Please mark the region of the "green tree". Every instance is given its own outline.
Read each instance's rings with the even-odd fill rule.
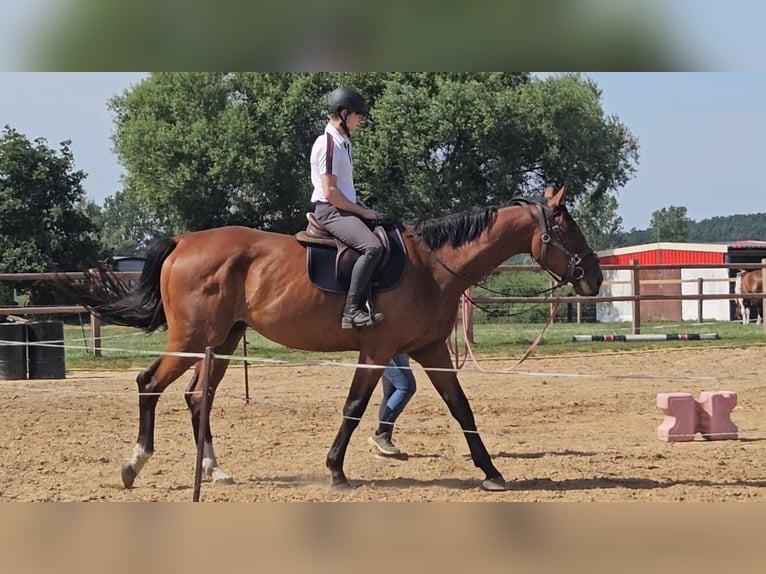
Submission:
[[[123,192],[119,192],[105,199],[102,217],[103,221],[101,239],[104,251],[109,255],[143,255],[151,243],[157,239],[173,235],[173,231],[168,221],[160,218],[146,204],[142,202],[134,195]]]
[[[84,265],[93,265],[99,257],[98,229],[88,213],[89,209],[81,183],[86,173],[75,169],[69,141],[61,142],[58,152],[50,148],[42,137],[31,141],[7,125],[0,135],[0,270],[7,273],[24,272],[41,272],[57,270],[75,270]],[[44,288],[36,289],[38,302],[44,298]]]
[[[650,231],[653,240],[660,241],[668,241],[685,242],[689,240],[692,223],[691,219],[687,217],[687,207],[671,206],[653,212],[650,224]]]
[[[621,246],[622,230],[622,219],[617,212],[618,203],[614,196],[606,194],[599,196],[594,194],[583,197],[574,210],[573,214],[593,250],[598,250],[617,247]]]
[[[128,93],[111,99],[110,106],[115,113],[115,148],[127,170],[124,202],[143,206],[163,226],[182,232],[233,224],[242,224],[277,231],[295,230],[306,222],[304,213],[309,207],[308,155],[314,138],[320,133],[323,125],[322,96],[332,85],[329,77],[316,74],[280,74],[165,73],[152,75]]]
[[[527,195],[549,183],[569,185],[569,202],[574,203],[581,195],[594,194],[598,197],[622,187],[633,175],[638,157],[638,142],[614,116],[606,116],[600,106],[601,93],[593,82],[578,75],[553,76],[541,81],[524,74],[400,74],[389,78],[372,111],[374,130],[360,130],[359,177],[361,190],[376,200],[369,202],[404,217],[431,216],[451,212],[472,206],[506,202],[515,195]]]
[[[242,224],[282,232],[293,232],[304,226],[310,191],[308,154],[327,117],[323,98],[338,84],[357,86],[371,107],[371,122],[354,135],[356,174],[360,197],[373,208],[402,218],[431,217],[478,205],[497,204],[542,188],[546,184],[569,184],[571,204],[588,194],[599,198],[620,188],[633,175],[638,155],[638,142],[615,117],[605,115],[600,105],[600,93],[595,83],[579,75],[566,75],[537,80],[524,73],[193,73],[185,74],[154,74],[110,103],[115,115],[115,148],[127,170],[125,195],[177,232],[231,224]]]
[[[704,241],[727,242],[741,240],[766,240],[766,213],[752,213],[750,214],[739,214],[728,216],[718,216],[696,222],[692,227],[690,239],[696,241]]]

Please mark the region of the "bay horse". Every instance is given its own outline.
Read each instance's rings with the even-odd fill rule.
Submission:
[[[386,317],[378,326],[344,330],[340,321],[345,295],[318,290],[310,281],[306,270],[306,249],[294,236],[234,226],[191,232],[157,242],[148,252],[140,280],[130,290],[104,268],[84,273],[82,282],[61,278],[58,283],[104,322],[140,328],[148,332],[167,327],[168,339],[164,354],[136,377],[139,394],[139,434],[130,459],[121,468],[122,483],[129,489],[154,451],[155,410],[161,393],[194,364],[195,368],[185,395],[196,440],[200,429],[202,359],[182,353],[202,353],[210,345],[219,356],[233,353],[248,326],[280,345],[308,351],[358,351],[358,362],[343,409],[340,428],[326,458],[333,488],[351,488],[343,468],[348,443],[363,414],[385,366],[394,355],[407,353],[422,366],[464,433],[473,463],[486,474],[480,486],[487,490],[504,490],[508,486],[494,464],[478,433],[471,407],[452,367],[447,341],[454,324],[461,294],[516,253],[528,253],[561,283],[571,283],[578,295],[596,296],[603,279],[600,263],[562,201],[566,190],[549,188],[540,200],[517,199],[502,207],[488,207],[406,225],[397,223],[403,235],[409,262],[403,278],[394,289],[377,294],[376,306]],[[205,479],[229,484],[234,480],[219,467],[214,451],[212,435],[207,424],[202,463]],[[229,360],[215,359],[209,383],[213,393],[223,377]]]
[[[740,271],[737,275],[735,281],[735,293],[743,296],[735,298],[737,318],[741,318],[743,324],[749,324],[752,312],[755,311],[756,324],[761,324],[763,317],[763,299],[747,298],[744,295],[763,292],[763,279],[761,270],[754,270],[750,271]]]

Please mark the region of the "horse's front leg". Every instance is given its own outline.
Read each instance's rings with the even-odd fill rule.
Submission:
[[[477,430],[471,407],[454,371],[446,370],[433,371],[428,368],[443,369],[451,369],[452,365],[448,349],[444,343],[439,343],[412,353],[411,356],[425,368],[430,379],[435,388],[447,405],[452,415],[458,422],[467,442],[473,462],[479,468],[485,472],[485,480],[481,483],[484,490],[499,491],[506,490],[507,486],[503,477],[493,464],[490,456]]]
[[[343,408],[343,419],[338,433],[327,455],[326,464],[331,473],[332,487],[339,489],[347,489],[351,487],[343,470],[343,466],[348,443],[362,416],[366,409],[373,391],[384,369],[380,368],[357,368],[355,372],[347,398]],[[360,357],[359,364],[385,364],[390,358],[378,363],[369,358],[365,361]]]

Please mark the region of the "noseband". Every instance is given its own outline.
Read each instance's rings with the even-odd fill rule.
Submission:
[[[584,253],[576,253],[570,250],[566,244],[564,233],[557,221],[557,217],[561,214],[561,210],[551,210],[546,203],[534,201],[524,198],[516,198],[511,202],[522,206],[533,219],[535,219],[529,206],[534,204],[537,208],[537,218],[541,234],[541,240],[542,244],[539,258],[533,257],[537,263],[559,283],[553,289],[568,283],[580,280],[585,276],[585,270],[580,264],[585,257],[594,254],[593,250],[589,248]],[[563,277],[558,277],[543,264],[548,246],[554,247],[562,251],[567,257],[567,268]]]

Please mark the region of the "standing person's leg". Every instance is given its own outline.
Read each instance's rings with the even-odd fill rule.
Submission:
[[[354,265],[351,275],[349,288],[342,318],[342,328],[349,328],[375,325],[383,319],[383,315],[379,313],[370,314],[365,305],[369,283],[375,270],[383,255],[383,247],[378,239],[362,220],[348,212],[342,211],[328,204],[319,204],[315,211],[317,218],[328,231],[341,241],[359,252],[360,256]]]
[[[381,453],[391,455],[402,453],[393,443],[391,439],[394,423],[416,391],[416,382],[413,374],[409,367],[409,359],[407,355],[397,355],[390,362],[383,375],[383,398],[379,411],[379,424],[376,432],[370,437],[369,442],[378,448]]]

